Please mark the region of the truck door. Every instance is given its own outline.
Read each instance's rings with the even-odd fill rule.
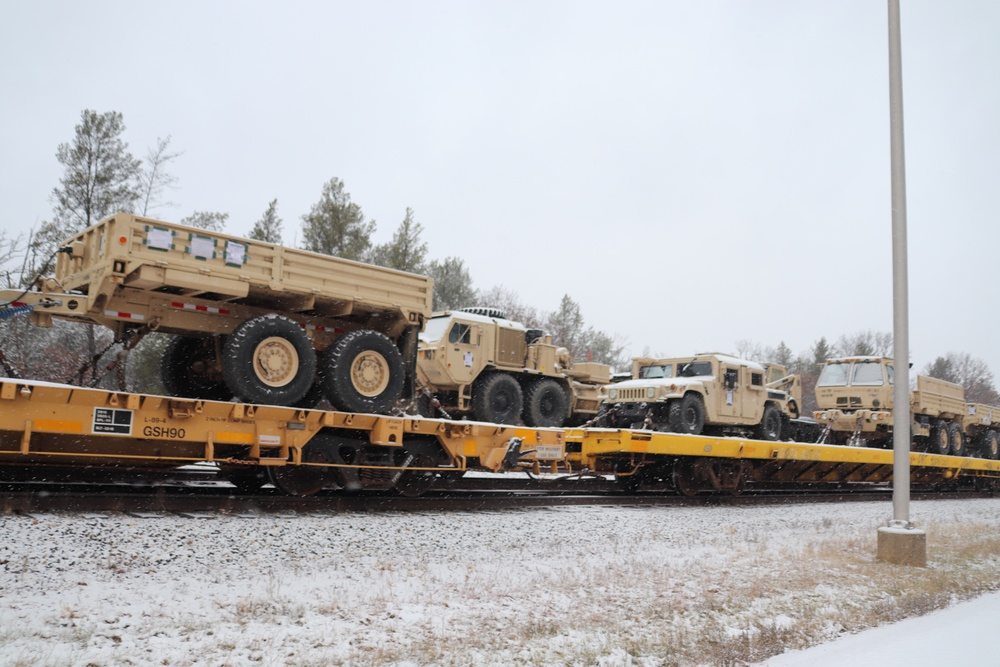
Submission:
[[[740,373],[740,367],[723,364],[720,367],[720,376],[722,380],[722,390],[719,394],[718,403],[718,411],[720,416],[731,417],[737,417],[741,416],[743,401],[743,394]]]
[[[456,384],[469,384],[476,378],[483,366],[484,361],[481,346],[481,330],[479,325],[465,322],[455,321],[448,333],[447,356],[450,375]]]
[[[744,368],[744,392],[741,417],[753,423],[757,423],[761,419],[767,398],[767,389],[764,382],[765,378],[764,371],[751,368]]]

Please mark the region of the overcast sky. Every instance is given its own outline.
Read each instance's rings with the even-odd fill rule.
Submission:
[[[169,167],[179,185],[156,217],[176,222],[196,210],[228,212],[230,233],[245,235],[275,197],[288,245],[299,245],[301,221],[330,179],[338,176],[386,241],[412,206],[433,258],[462,257],[479,289],[502,284],[540,310],[555,310],[563,293],[578,301],[589,324],[627,339],[629,352],[678,355],[707,350],[733,351],[739,339],[805,352],[819,337],[892,329],[887,9],[880,1],[424,2],[75,2],[0,0],[0,230],[26,230],[51,215],[50,194],[63,172],[54,155],[59,143],[71,141],[82,109],[123,112],[130,149],[139,158],[162,136],[184,154]],[[1000,2],[902,1],[902,22],[909,234],[911,359],[917,368],[950,351],[972,353],[1000,374],[996,285],[1000,274],[1000,231],[996,204],[1000,168]]]

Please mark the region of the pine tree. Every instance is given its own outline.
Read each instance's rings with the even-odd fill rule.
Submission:
[[[372,262],[385,267],[416,273],[425,273],[427,268],[425,262],[428,249],[427,244],[420,239],[423,228],[421,224],[413,219],[413,210],[407,207],[404,219],[395,233],[390,243],[377,246],[372,254]]]
[[[64,175],[52,193],[54,205],[53,218],[41,226],[33,241],[33,251],[43,262],[61,241],[115,212],[134,212],[142,191],[141,181],[142,163],[128,151],[128,145],[121,137],[125,129],[122,114],[114,111],[100,114],[92,110],[84,110],[81,115],[81,121],[75,128],[75,137],[72,143],[63,143],[58,146],[56,156],[64,168]]]
[[[545,320],[545,330],[552,335],[554,344],[567,348],[575,358],[580,353],[583,340],[584,328],[584,322],[580,306],[568,295],[564,295],[557,310],[549,315]]]
[[[336,177],[324,185],[320,201],[314,204],[309,214],[303,215],[303,247],[307,250],[359,261],[367,260],[371,247],[371,236],[377,227],[375,221],[366,221],[359,205],[352,202],[341,181]]]
[[[267,209],[260,220],[255,223],[248,236],[252,239],[280,245],[282,242],[282,225],[283,221],[277,216],[277,199],[273,199],[269,204]]]
[[[469,272],[462,259],[455,257],[450,257],[440,261],[432,259],[427,268],[427,273],[434,281],[433,309],[437,311],[454,309],[476,305],[478,293],[472,286],[472,280]]]

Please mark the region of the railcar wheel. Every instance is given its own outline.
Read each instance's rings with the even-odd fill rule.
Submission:
[[[985,458],[995,460],[1000,456],[1000,436],[996,431],[991,429],[984,434],[982,442],[980,446],[980,454]]]
[[[201,338],[176,336],[166,345],[161,362],[161,377],[166,391],[169,395],[184,398],[227,401],[232,397],[232,393],[223,381],[223,377],[216,359],[215,339],[209,338]]]
[[[368,330],[359,330],[342,335],[323,356],[322,372],[325,392],[328,399],[335,408],[342,411],[376,414],[388,413],[402,393],[404,383],[405,367],[400,351],[389,337],[379,332]]]
[[[645,482],[645,475],[642,467],[637,466],[629,462],[620,462],[615,467],[615,482],[620,487],[623,492],[630,494],[638,492]]]
[[[767,405],[764,409],[761,421],[755,430],[756,437],[761,440],[772,441],[777,441],[781,438],[782,422],[781,414],[777,408],[772,405]]]
[[[504,424],[516,424],[522,412],[523,400],[521,389],[516,380],[510,375],[500,372],[490,372],[482,375],[473,383],[472,393],[473,416],[476,420]]]
[[[947,455],[950,450],[950,441],[948,429],[948,425],[942,420],[937,420],[932,427],[930,437],[930,446],[929,451],[934,454]]]
[[[675,463],[672,473],[672,479],[675,490],[680,495],[687,497],[692,497],[698,494],[700,488],[694,476],[694,466],[687,462],[679,462]]]
[[[948,424],[949,449],[950,453],[955,456],[964,456],[967,454],[966,447],[966,439],[959,424],[955,423]]]
[[[223,468],[220,472],[221,477],[232,485],[239,493],[253,493],[260,489],[270,481],[266,470],[261,466],[253,466],[248,465],[229,468]]]
[[[564,425],[568,414],[569,405],[567,395],[559,383],[550,378],[541,378],[530,383],[524,395],[523,421],[527,426],[536,427],[558,427]]]
[[[430,468],[436,468],[434,460],[428,454],[416,454],[405,471],[403,471],[395,485],[394,490],[398,495],[409,498],[421,497],[433,484],[437,476],[436,470],[426,470]]]
[[[296,496],[310,496],[329,486],[336,484],[339,477],[333,468],[290,464],[268,467],[268,473],[271,483],[285,494]],[[305,445],[302,451],[302,463],[334,463],[338,462],[332,445],[325,442],[322,436],[315,436],[312,441]]]
[[[223,350],[223,374],[226,384],[241,401],[287,406],[295,404],[308,392],[316,373],[316,355],[309,337],[298,324],[284,316],[269,314],[248,320],[237,326],[227,340]]]

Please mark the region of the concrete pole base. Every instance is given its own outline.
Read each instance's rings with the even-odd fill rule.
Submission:
[[[881,562],[918,567],[926,567],[927,562],[926,539],[926,533],[922,530],[889,526],[878,529],[877,553],[877,560]]]

